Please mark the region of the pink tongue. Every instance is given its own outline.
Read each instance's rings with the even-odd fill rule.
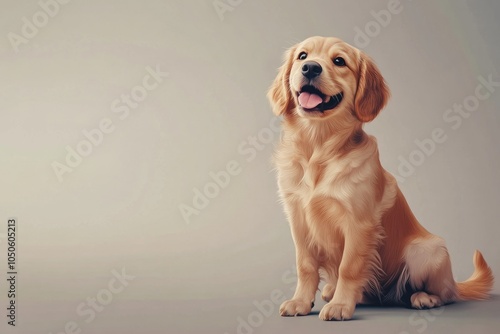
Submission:
[[[322,103],[322,98],[318,95],[305,92],[302,92],[298,97],[299,102],[301,106],[307,109],[312,109],[316,107],[321,103]]]

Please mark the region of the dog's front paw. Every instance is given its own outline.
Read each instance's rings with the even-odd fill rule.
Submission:
[[[341,304],[331,303],[327,303],[322,309],[319,315],[319,319],[327,321],[332,320],[347,320],[351,319],[355,309],[355,305]]]
[[[283,316],[289,316],[306,315],[310,313],[313,306],[313,303],[309,303],[302,300],[295,299],[291,299],[286,301],[281,304],[280,309],[280,315]]]

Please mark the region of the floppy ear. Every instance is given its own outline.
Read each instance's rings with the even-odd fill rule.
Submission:
[[[372,60],[368,56],[361,52],[360,59],[360,67],[357,91],[355,96],[354,107],[355,114],[358,119],[363,122],[368,122],[374,119],[385,105],[390,95],[389,90],[379,70]]]
[[[273,111],[276,115],[281,115],[285,113],[290,112],[294,107],[294,103],[290,89],[289,81],[290,73],[293,62],[293,57],[296,47],[294,46],[286,51],[284,55],[284,62],[279,69],[278,73],[267,94],[267,96],[271,104]]]

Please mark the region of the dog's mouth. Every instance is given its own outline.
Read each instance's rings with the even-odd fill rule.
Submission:
[[[305,112],[311,112],[318,111],[322,113],[328,110],[333,109],[339,105],[343,98],[343,91],[337,94],[332,96],[328,96],[323,93],[318,89],[311,85],[304,85],[301,89],[297,94],[299,104]]]

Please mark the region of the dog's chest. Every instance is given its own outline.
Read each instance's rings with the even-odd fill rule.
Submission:
[[[332,217],[340,216],[344,209],[343,207],[345,200],[340,198],[346,196],[338,192],[338,186],[346,182],[345,177],[339,167],[343,164],[343,160],[332,154],[326,155],[319,151],[314,151],[310,153],[299,151],[291,160],[286,174],[282,175],[283,180],[281,182],[286,185],[286,193],[290,194],[295,201],[294,203],[302,208],[305,218],[303,227],[307,232],[315,245],[321,246],[321,249],[325,250],[335,244],[339,244],[340,237],[336,234],[332,234],[332,226],[337,224],[337,220]],[[329,217],[328,224],[325,224],[327,215]],[[329,213],[334,213],[339,215],[332,215]]]
[[[281,193],[286,197],[290,196],[304,208],[312,206],[319,199],[326,199],[335,201],[351,211],[357,204],[357,198],[365,198],[373,196],[373,182],[366,182],[373,174],[373,163],[368,162],[365,155],[337,152],[320,147],[308,150],[296,147],[285,151],[288,155],[281,155],[278,163],[279,171],[279,182]]]
[[[310,152],[299,151],[287,161],[287,167],[282,170],[281,183],[284,187],[286,192],[294,194],[307,202],[313,196],[323,193],[336,182],[339,174],[335,167],[340,165],[335,157],[329,156],[319,150]],[[331,196],[330,190],[328,192]]]
[[[316,159],[312,159],[308,160],[304,158],[300,160],[301,169],[297,172],[302,175],[301,177],[302,181],[297,185],[301,190],[312,193],[318,186],[325,176],[325,165]]]

